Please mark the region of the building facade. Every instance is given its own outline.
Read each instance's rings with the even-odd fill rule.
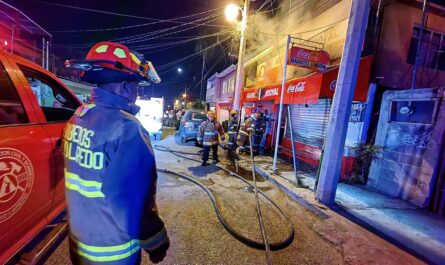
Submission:
[[[213,110],[217,113],[217,117],[218,121],[222,122],[228,120],[230,111],[233,107],[233,99],[235,87],[236,65],[231,65],[219,73],[213,74],[207,81],[206,103],[207,103],[209,109]]]
[[[317,168],[320,162],[338,73],[338,67],[346,37],[351,0],[318,0],[301,2],[301,1],[281,1],[281,11],[272,18],[265,15],[256,15],[251,24],[247,39],[247,59],[244,65],[245,70],[244,89],[241,94],[242,111],[248,114],[253,111],[266,112],[271,116],[273,121],[272,128],[266,138],[273,139],[268,143],[274,143],[277,133],[277,127],[281,130],[279,143],[279,152],[285,155],[292,156],[292,144],[296,147],[297,156],[298,160]],[[369,126],[370,115],[369,104],[373,99],[373,90],[369,89],[369,84],[372,59],[372,55],[361,60],[358,83],[354,100],[354,110],[349,123],[349,130],[343,163],[343,175],[345,179],[351,172],[354,155],[351,149],[357,144],[367,141],[365,132]],[[282,76],[287,37],[290,33],[292,37],[292,46],[303,48],[313,51],[323,51],[329,55],[329,61],[326,69],[318,70],[311,68],[288,65],[284,93],[284,109],[282,122],[278,125],[278,114],[282,85]],[[295,137],[293,144],[290,138],[291,128]]]
[[[374,31],[371,38],[367,40],[370,44],[373,40],[375,58],[373,78],[378,90],[374,112],[379,114],[375,119],[370,134],[376,136],[369,141],[383,149],[383,153],[372,162],[367,186],[388,195],[410,201],[417,206],[431,209],[445,215],[444,173],[439,168],[445,130],[445,121],[442,116],[445,111],[443,103],[445,80],[445,3],[441,1],[428,1],[427,17],[420,48],[416,78],[413,86],[413,70],[416,59],[419,32],[422,26],[422,1],[382,1],[380,3],[380,12],[374,14],[380,19],[371,21],[369,28]],[[379,10],[377,5],[373,10]]]

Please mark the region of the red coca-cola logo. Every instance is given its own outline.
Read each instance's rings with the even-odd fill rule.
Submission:
[[[315,51],[311,51],[303,49],[299,49],[297,53],[296,54],[296,58],[305,60],[314,62],[318,62],[320,59],[320,53]]]
[[[306,86],[306,81],[303,81],[296,84],[293,84],[289,85],[288,90],[287,88],[287,93],[291,93],[300,92],[304,91]]]

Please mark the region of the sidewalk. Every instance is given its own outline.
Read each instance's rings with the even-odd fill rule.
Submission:
[[[337,205],[334,210],[374,233],[429,263],[438,264],[445,264],[445,219],[423,209],[418,208],[402,200],[391,198],[384,195],[367,190],[365,186],[340,183],[338,186],[336,199]],[[256,172],[276,185],[302,205],[316,214],[323,213],[318,209],[327,207],[317,202],[313,191],[315,183],[315,175],[306,174],[302,172],[297,172],[309,189],[297,188],[295,184],[295,177],[292,166],[287,163],[279,163],[276,175],[272,171],[272,157],[259,156],[255,158],[256,164]],[[240,160],[240,167],[250,168],[248,161]]]

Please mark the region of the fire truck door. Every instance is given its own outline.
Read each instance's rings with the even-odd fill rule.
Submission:
[[[52,147],[52,180],[51,184],[54,189],[54,196],[51,210],[47,219],[52,220],[65,206],[65,201],[64,164],[64,159],[61,145],[62,141],[61,137],[66,123],[71,117],[80,104],[78,100],[55,80],[51,77],[32,68],[18,65],[24,81],[28,90],[37,91],[41,93],[35,94],[37,100],[34,100],[36,107],[41,110],[44,114],[46,122],[42,125],[48,136]]]
[[[29,98],[23,90],[14,73],[9,62],[1,58],[0,63],[0,232],[0,265],[2,262],[2,258],[10,256],[21,246],[28,241],[48,223],[46,217],[51,205],[52,193],[50,184],[51,156],[52,147],[46,133],[40,124],[40,121],[33,111]]]

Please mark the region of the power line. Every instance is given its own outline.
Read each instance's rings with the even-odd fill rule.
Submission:
[[[141,45],[131,46],[131,48],[136,49],[140,49],[149,48],[147,49],[154,48],[163,47],[176,44],[181,44],[186,43],[191,41],[203,39],[211,37],[227,35],[230,34],[230,31],[221,31],[221,32],[209,34],[207,35],[197,36],[187,39],[175,41],[168,42],[164,42],[152,44],[147,44]]]
[[[85,11],[98,13],[117,16],[133,18],[142,19],[161,22],[167,22],[181,24],[185,22],[179,21],[175,21],[178,19],[162,19],[152,18],[140,16],[125,14],[108,11],[86,8],[75,6],[56,3],[49,2],[38,0],[32,0],[35,2],[50,5],[62,7],[74,9]],[[206,25],[206,26],[227,27],[229,26],[217,25]]]
[[[185,60],[199,54],[216,46],[219,45],[219,42],[217,42],[195,53],[179,59],[165,64],[157,67],[158,70],[163,69],[175,64],[177,64],[177,63]],[[223,42],[229,39],[229,37],[226,38],[221,41],[222,42]]]
[[[49,32],[56,33],[63,33],[84,32],[94,32],[111,31],[118,30],[135,28],[167,22],[175,22],[175,19],[176,20],[193,17],[196,16],[203,14],[208,13],[221,9],[222,8],[216,8],[214,9],[186,16],[184,16],[172,19],[165,19],[165,21],[158,21],[146,23],[120,27],[105,28],[97,29],[91,29],[71,30],[53,30]],[[215,25],[211,25],[207,24],[207,26],[217,26]],[[179,23],[183,23],[185,22],[181,22]],[[221,25],[221,27],[225,27],[223,26]]]
[[[156,38],[170,35],[186,31],[199,27],[201,26],[199,25],[194,25],[190,27],[172,32],[168,32],[157,36],[152,37],[158,33],[154,33],[150,34],[148,33],[146,34],[148,35],[135,38],[128,40],[120,41],[123,43],[134,43],[141,42],[149,40],[156,39]],[[208,22],[210,22],[219,19],[217,18],[214,19]],[[164,30],[167,31],[169,30]],[[148,39],[146,38],[149,37]],[[170,29],[172,29],[171,27]]]
[[[186,22],[181,25],[179,25],[171,27],[150,32],[122,37],[112,39],[111,41],[113,41],[125,43],[135,43],[144,41],[148,40],[150,40],[145,38],[152,36],[153,36],[157,34],[169,31],[189,24],[192,24],[192,22]],[[149,38],[152,39],[159,38],[165,36],[174,34],[188,30],[190,30],[199,26],[200,24],[196,25],[196,23],[194,23],[195,25],[189,28],[177,31],[159,35],[155,37],[153,37]],[[88,43],[87,43],[72,45],[69,47],[76,48],[87,48],[96,43],[96,42]],[[195,20],[193,22],[196,22],[206,20],[213,17],[218,16],[216,19],[212,20],[213,21],[220,17],[218,14],[214,14],[206,17]],[[207,21],[204,23],[207,23],[211,22],[211,21]],[[137,40],[141,39],[140,40],[142,41],[135,41]]]

